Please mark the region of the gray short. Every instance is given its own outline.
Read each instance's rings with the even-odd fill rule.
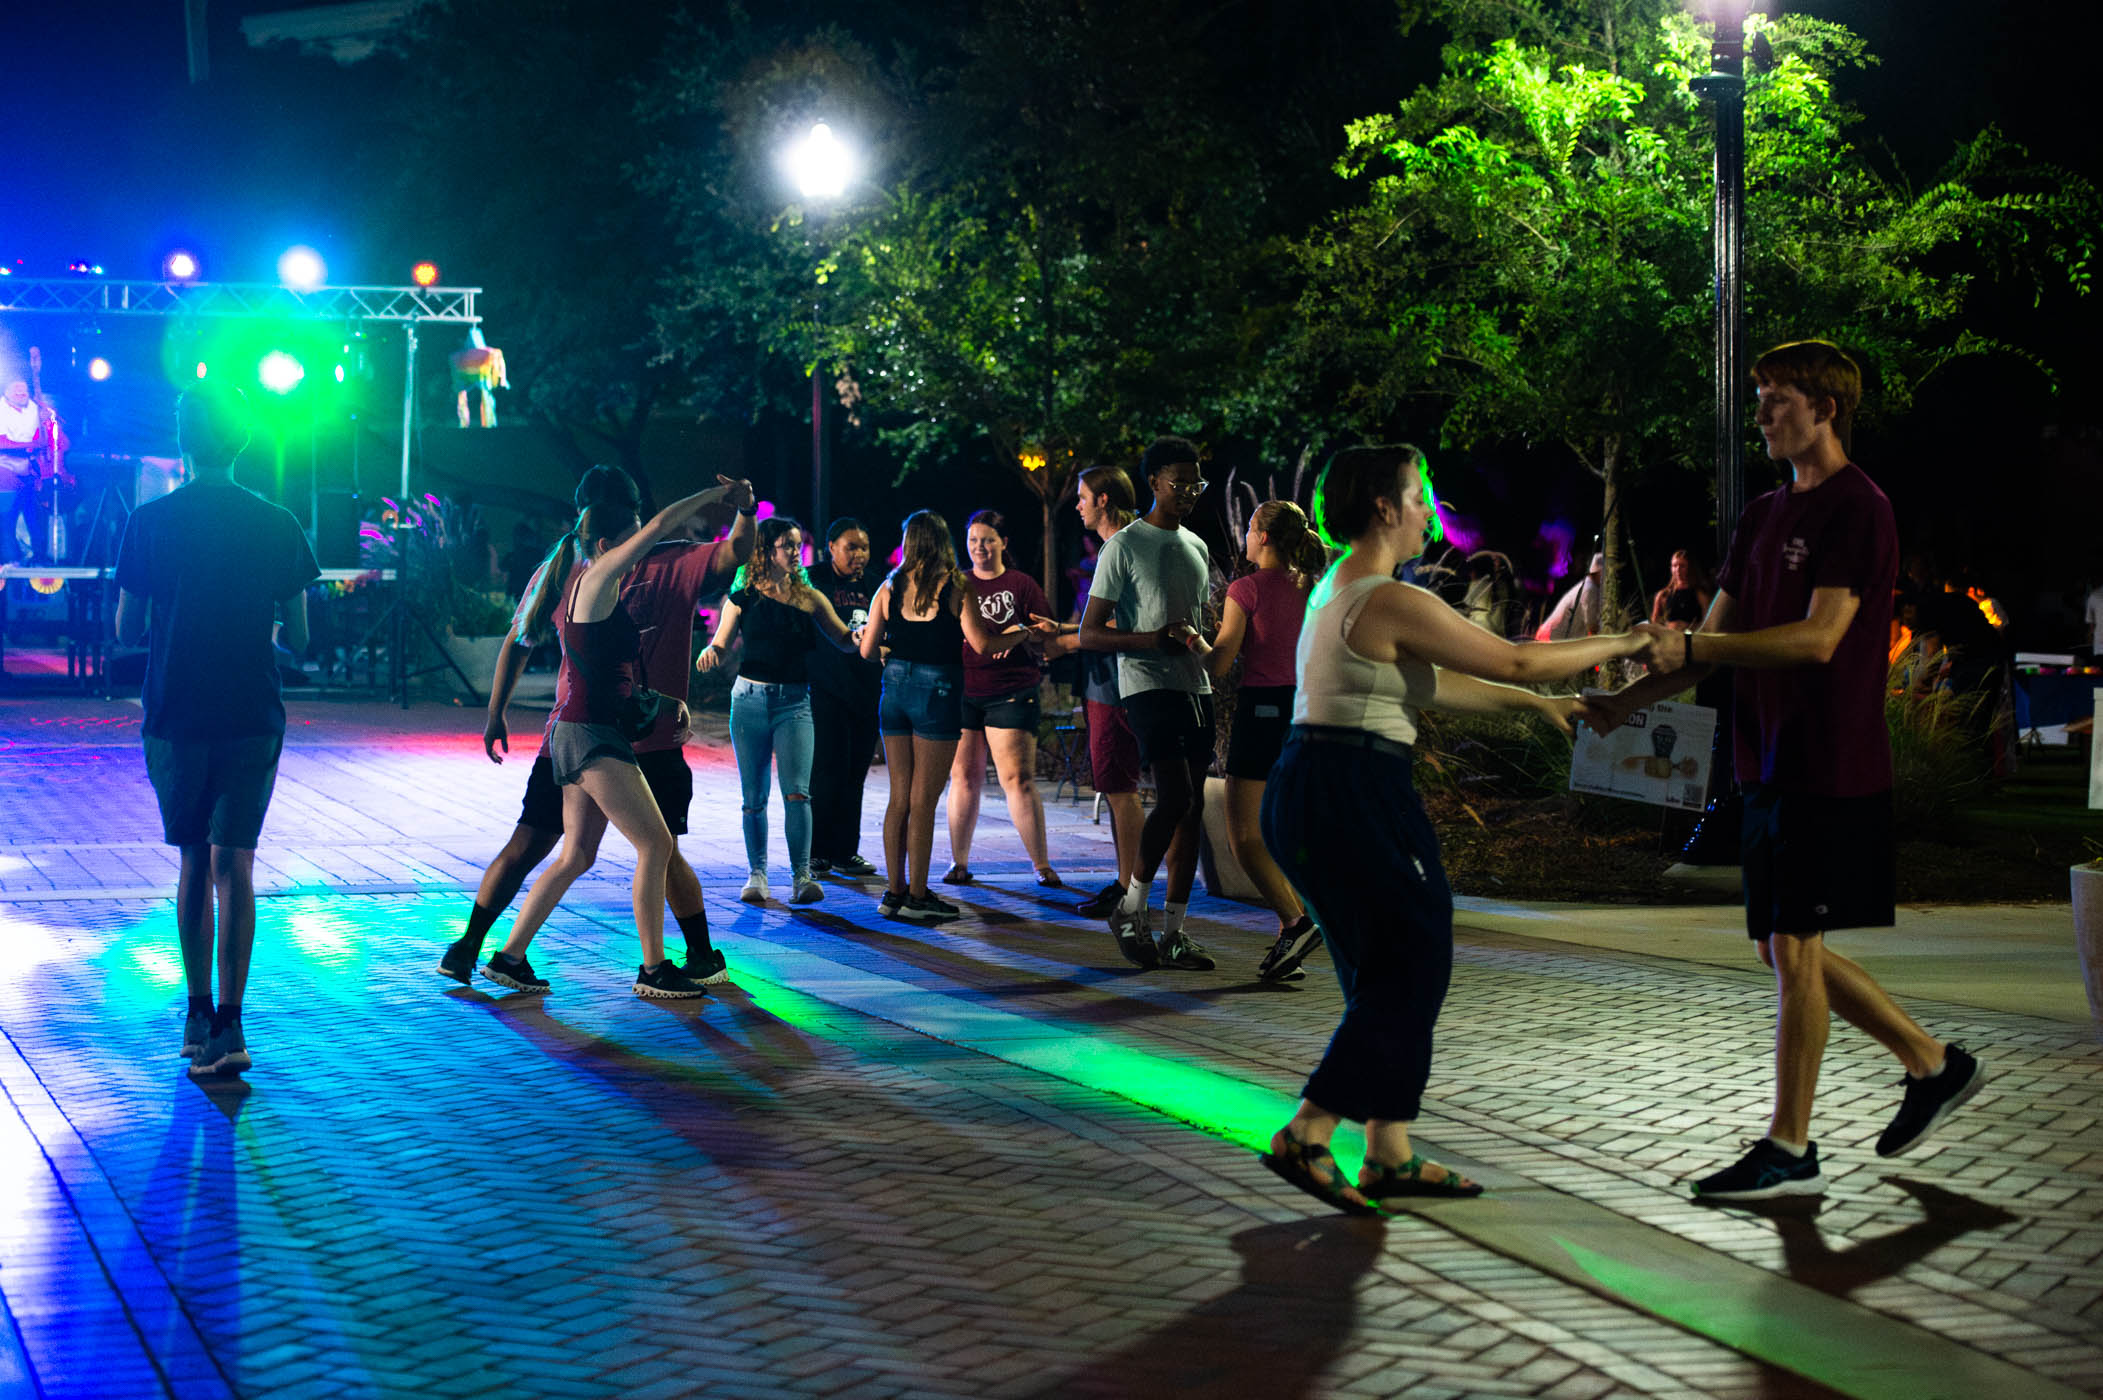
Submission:
[[[213,845],[232,849],[255,850],[273,792],[283,736],[269,734],[221,740],[172,740],[148,736],[144,740],[144,754],[149,777],[156,793],[167,844],[177,846]]]
[[[576,783],[586,767],[599,758],[609,758],[639,767],[632,745],[615,726],[557,720],[550,728],[547,743],[554,781],[558,787]]]

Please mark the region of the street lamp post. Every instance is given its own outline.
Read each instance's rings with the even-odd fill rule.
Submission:
[[[1750,0],[1701,0],[1714,26],[1710,72],[1692,80],[1692,90],[1711,102],[1714,125],[1714,431],[1717,561],[1723,561],[1745,503],[1742,418],[1744,411],[1743,234],[1745,176],[1744,79],[1745,19]],[[1742,816],[1738,792],[1727,776],[1730,693],[1727,684],[1718,684],[1698,699],[1717,708],[1718,720],[1712,752],[1711,797],[1701,821],[1681,853],[1679,867],[1736,867]]]
[[[1712,72],[1692,80],[1693,89],[1711,102],[1714,122],[1714,279],[1715,457],[1718,561],[1726,555],[1732,532],[1744,508],[1743,416],[1744,408],[1743,237],[1745,178],[1744,98],[1745,0],[1710,0],[1707,7],[1715,26],[1712,48]]]
[[[853,155],[826,123],[817,123],[788,153],[788,167],[800,195],[805,202],[807,213],[841,198],[853,174]],[[826,367],[814,349],[811,377],[811,517],[806,526],[811,533],[825,529],[826,488],[829,475],[829,435],[827,431],[824,376]],[[814,325],[820,312],[818,299],[814,296]]]

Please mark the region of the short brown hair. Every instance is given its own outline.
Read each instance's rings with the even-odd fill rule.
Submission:
[[[1137,513],[1137,502],[1135,489],[1129,475],[1121,468],[1113,465],[1099,464],[1085,469],[1080,475],[1080,482],[1090,495],[1104,497],[1119,527],[1129,524]]]
[[[1852,419],[1862,397],[1862,377],[1858,364],[1833,343],[1814,339],[1786,343],[1770,349],[1758,358],[1751,370],[1756,384],[1794,387],[1813,400],[1830,399],[1834,405],[1833,428],[1844,448],[1851,444]]]

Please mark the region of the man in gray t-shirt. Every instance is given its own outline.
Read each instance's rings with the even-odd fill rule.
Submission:
[[[1121,954],[1138,966],[1211,970],[1214,960],[1182,931],[1201,838],[1204,780],[1213,756],[1215,730],[1208,675],[1193,645],[1204,646],[1198,634],[1209,584],[1209,553],[1183,522],[1204,489],[1195,446],[1181,438],[1163,438],[1149,446],[1140,471],[1153,493],[1152,509],[1104,543],[1081,627],[1080,644],[1086,650],[1117,653],[1121,701],[1145,762],[1154,769],[1158,799],[1142,830],[1139,860],[1123,899],[1108,917]],[[1147,904],[1152,878],[1165,860],[1168,867],[1163,935],[1157,945],[1147,926]]]

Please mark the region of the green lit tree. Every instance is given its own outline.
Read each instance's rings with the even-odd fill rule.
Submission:
[[[1370,432],[1432,404],[1450,446],[1517,440],[1559,448],[1600,479],[1610,615],[1618,611],[1621,494],[1642,470],[1695,464],[1709,436],[1711,135],[1707,115],[1686,84],[1707,66],[1708,36],[1671,1],[1431,0],[1421,8],[1451,31],[1443,75],[1390,113],[1354,123],[1340,171],[1359,191],[1357,202],[1298,246],[1305,277],[1297,374],[1337,388],[1347,418]],[[1747,327],[1755,344],[1815,333],[1861,351],[1879,377],[1883,413],[1902,412],[1923,382],[1958,358],[2012,349],[1967,330],[1967,309],[1981,281],[2019,279],[2087,291],[2098,209],[2095,190],[2061,172],[2043,170],[1991,130],[1963,148],[1940,179],[1920,191],[1878,166],[1849,139],[1857,115],[1834,95],[1834,77],[1870,61],[1858,39],[1840,26],[1796,16],[1761,24],[1754,24],[1772,58],[1748,75]]]

